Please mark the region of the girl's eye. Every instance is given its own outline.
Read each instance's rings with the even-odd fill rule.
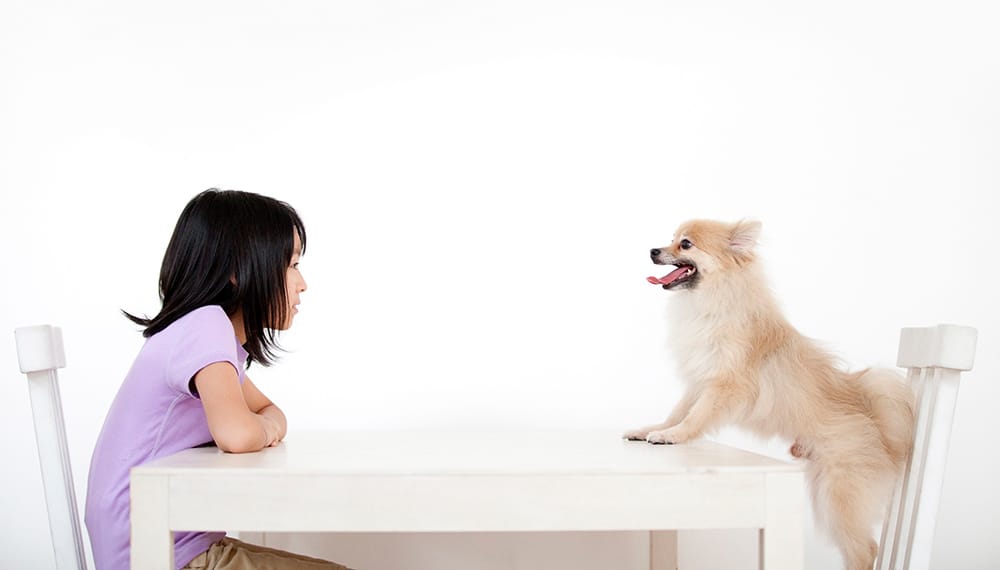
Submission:
[[[680,247],[685,250],[689,249],[694,245],[687,239],[682,239],[680,243]]]

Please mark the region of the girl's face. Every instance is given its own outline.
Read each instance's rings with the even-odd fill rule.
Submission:
[[[298,267],[301,250],[301,241],[297,231],[294,234],[294,241],[293,254],[286,272],[286,298],[289,304],[287,315],[287,321],[278,330],[286,330],[290,328],[295,315],[298,311],[297,306],[300,302],[299,295],[307,289],[306,283]]]

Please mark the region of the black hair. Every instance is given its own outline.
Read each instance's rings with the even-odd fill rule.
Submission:
[[[207,305],[219,305],[229,316],[241,309],[246,333],[246,348],[251,362],[258,361],[265,366],[274,362],[279,347],[276,338],[276,326],[287,321],[289,311],[286,288],[287,269],[293,255],[295,231],[299,235],[302,254],[306,246],[306,232],[300,217],[290,205],[272,198],[248,192],[211,188],[200,193],[188,202],[177,222],[163,259],[159,280],[159,294],[162,304],[160,312],[153,318],[141,318],[122,311],[127,318],[144,327],[143,336],[149,338],[193,310]]]

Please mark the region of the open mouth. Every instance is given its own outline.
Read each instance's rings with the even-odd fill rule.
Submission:
[[[647,277],[647,281],[652,284],[661,285],[665,289],[671,289],[688,282],[694,279],[697,273],[697,268],[692,264],[688,264],[680,262],[676,264],[676,269],[664,276],[658,278],[653,276]]]

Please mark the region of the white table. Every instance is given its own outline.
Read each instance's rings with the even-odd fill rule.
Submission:
[[[556,432],[514,431],[303,432],[290,434],[281,445],[257,453],[232,455],[210,448],[190,449],[131,470],[132,568],[173,570],[172,530],[224,530],[300,532],[602,531],[731,528],[760,528],[761,565],[769,570],[801,569],[803,564],[804,489],[802,467],[704,440],[684,445],[668,446],[622,441],[617,433],[576,431]],[[651,556],[652,568],[673,568],[674,552]],[[676,536],[654,531],[654,549],[657,536]]]

